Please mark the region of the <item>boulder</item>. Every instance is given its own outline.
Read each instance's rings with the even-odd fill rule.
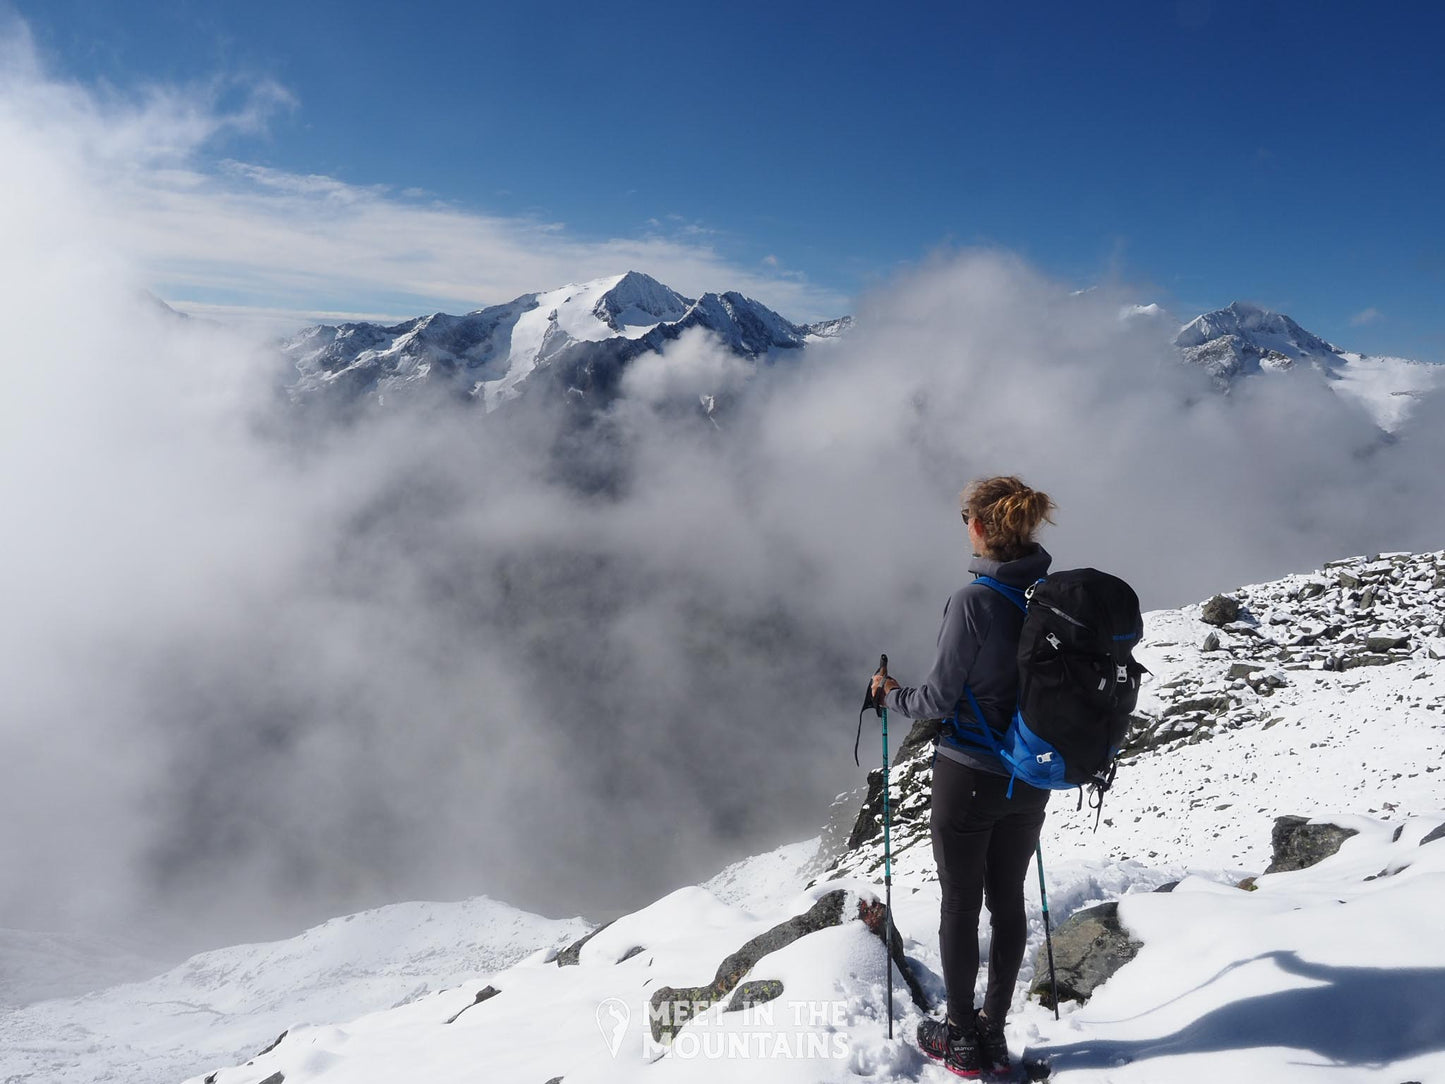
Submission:
[[[1077,912],[1052,933],[1053,951],[1059,999],[1086,1002],[1094,991],[1137,955],[1143,943],[1132,938],[1118,921],[1118,903],[1110,902]],[[1030,992],[1048,1007],[1054,1007],[1046,947],[1041,947],[1035,958],[1033,985]]]
[[[1277,818],[1271,835],[1272,861],[1264,873],[1268,874],[1308,868],[1337,853],[1344,841],[1358,833],[1354,830],[1327,823],[1310,823],[1307,818],[1296,816],[1282,816]]]
[[[1201,618],[1205,623],[1222,627],[1235,621],[1239,617],[1240,605],[1238,601],[1226,595],[1216,595],[1203,604],[1201,611]]]
[[[1433,829],[1422,838],[1419,845],[1422,846],[1440,839],[1445,838],[1445,823],[1442,824]]]

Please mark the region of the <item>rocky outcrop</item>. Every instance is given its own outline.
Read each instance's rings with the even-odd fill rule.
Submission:
[[[1337,853],[1344,841],[1357,834],[1356,830],[1323,823],[1311,823],[1307,818],[1295,816],[1282,816],[1277,818],[1271,835],[1272,859],[1265,874],[1293,871],[1308,868]]]
[[[1077,912],[1052,933],[1053,953],[1059,1001],[1086,1002],[1095,990],[1135,956],[1143,944],[1130,936],[1118,919],[1118,903],[1109,902]],[[1049,1007],[1055,1006],[1045,945],[1036,955],[1034,972],[1035,980],[1029,992]]]
[[[850,893],[842,888],[823,894],[807,912],[796,915],[752,939],[722,961],[709,985],[694,987],[661,987],[650,998],[649,1023],[654,1042],[670,1042],[693,1015],[737,990],[725,1011],[735,1011],[782,996],[783,983],[775,979],[752,980],[739,986],[739,981],[766,956],[809,934],[844,923]],[[911,966],[902,953],[902,939],[894,926],[890,953],[917,1005],[925,1012],[931,1009]],[[882,938],[883,906],[877,900],[857,899],[857,920],[863,921],[874,934]]]
[[[1198,665],[1165,686],[1148,685],[1149,698],[1142,702],[1124,746],[1125,757],[1176,743],[1204,741],[1221,731],[1274,724],[1268,698],[1292,683],[1298,671],[1343,672],[1363,667],[1417,664],[1445,659],[1445,551],[1419,554],[1398,553],[1356,557],[1328,563],[1320,571],[1289,576],[1274,582],[1246,586],[1200,605],[1197,618],[1209,629],[1196,641],[1202,654]]]

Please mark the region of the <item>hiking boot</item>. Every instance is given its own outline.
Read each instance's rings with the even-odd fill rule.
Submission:
[[[943,1062],[945,1068],[959,1076],[973,1079],[980,1078],[983,1074],[980,1052],[972,1027],[963,1028],[946,1021],[927,1019],[920,1024],[917,1033],[918,1043],[923,1053]]]
[[[1004,1022],[991,1020],[983,1010],[979,1010],[975,1017],[976,1042],[980,1053],[980,1062],[985,1072],[995,1075],[1006,1075],[1011,1069],[1008,1047],[1004,1032]]]

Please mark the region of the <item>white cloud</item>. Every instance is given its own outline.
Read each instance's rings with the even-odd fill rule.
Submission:
[[[1353,326],[1363,326],[1375,323],[1383,318],[1383,313],[1377,308],[1373,307],[1369,307],[1352,316],[1349,323]]]
[[[301,174],[233,159],[210,165],[207,152],[218,138],[262,131],[274,111],[295,105],[284,89],[270,82],[247,86],[241,106],[224,110],[219,103],[232,86],[158,87],[129,97],[99,92],[49,77],[41,69],[23,29],[3,44],[6,74],[0,84],[0,105],[13,127],[81,166],[103,205],[107,241],[134,261],[153,290],[179,308],[250,309],[267,312],[361,310],[417,314],[437,308],[464,311],[572,281],[638,268],[693,296],[707,290],[737,289],[799,321],[843,314],[847,299],[792,275],[777,276],[728,260],[709,239],[715,231],[672,214],[636,236],[585,239],[563,224],[525,216],[506,216],[425,197],[416,190],[357,184],[326,175]]]

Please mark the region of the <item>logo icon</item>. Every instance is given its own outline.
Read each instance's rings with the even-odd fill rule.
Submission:
[[[611,1054],[615,1059],[630,1021],[630,1011],[626,1002],[616,997],[610,997],[599,1003],[596,1012],[596,1020],[600,1031],[609,1048]]]

